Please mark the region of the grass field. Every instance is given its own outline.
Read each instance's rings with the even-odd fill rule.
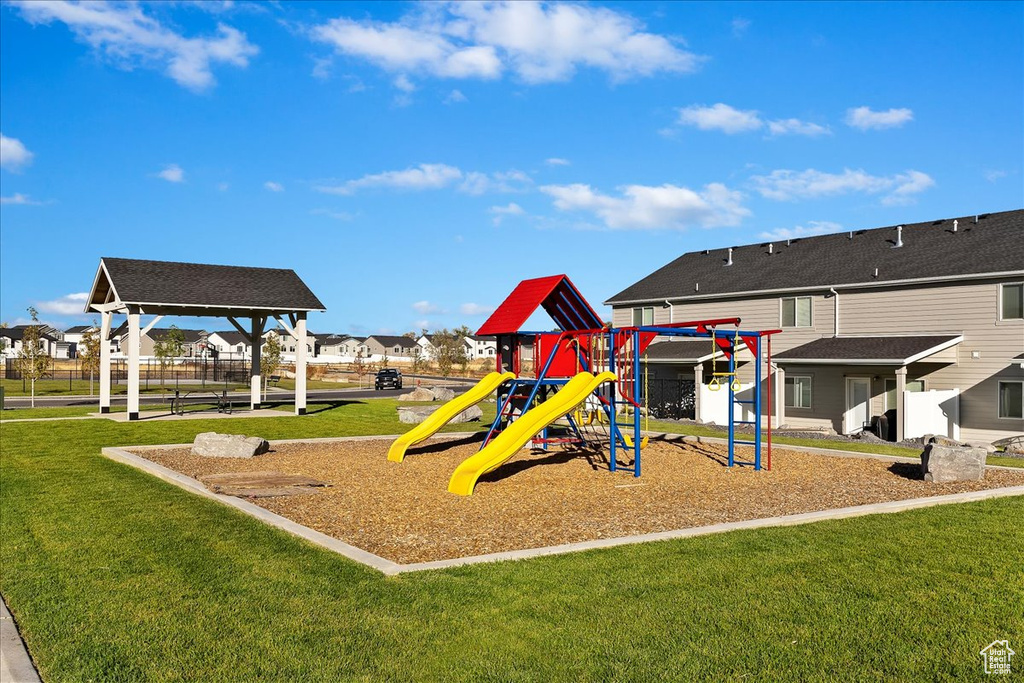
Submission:
[[[44,379],[36,380],[35,397],[68,395],[79,396],[99,396],[99,381],[93,382],[90,389],[90,380]],[[31,392],[30,383],[26,381],[9,379],[0,379],[0,384],[4,389],[6,396],[29,396]],[[139,392],[145,394],[173,393],[176,387],[173,379],[168,378],[162,387],[159,380],[150,380],[148,387],[143,380]],[[212,391],[222,391],[225,387],[230,391],[246,388],[247,385],[215,383],[210,382],[205,386]],[[127,384],[122,382],[111,384],[111,394],[127,394]],[[183,391],[202,389],[202,384],[181,382],[177,387]]]
[[[984,680],[978,651],[995,638],[1024,643],[1024,499],[1015,498],[795,527],[763,530],[388,578],[99,455],[101,446],[190,442],[195,433],[212,429],[284,438],[400,432],[392,400],[311,405],[311,417],[119,424],[102,420],[4,424],[0,462],[0,586],[45,680],[613,680]]]

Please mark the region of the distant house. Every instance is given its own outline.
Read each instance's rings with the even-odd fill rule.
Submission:
[[[3,356],[9,358],[17,357],[22,348],[22,340],[28,325],[19,325],[7,328],[0,328],[0,340],[3,346]],[[48,355],[52,357],[58,357],[58,339],[48,331],[53,329],[40,324],[40,348]]]
[[[81,325],[72,327],[64,331],[64,341],[74,346],[74,357],[78,357],[81,353],[85,336],[90,332],[95,332],[98,338],[100,331],[99,329],[90,325]],[[118,338],[110,341],[110,348],[112,353],[118,352]]]
[[[247,359],[251,357],[252,350],[251,345],[245,336],[236,330],[228,330],[226,331],[216,331],[209,334],[207,340],[207,347],[220,358],[230,358]]]
[[[469,360],[475,360],[483,358],[494,358],[497,353],[497,347],[496,338],[492,336],[483,336],[472,335],[461,338]],[[416,341],[417,346],[419,347],[424,358],[433,359],[435,348],[433,344],[435,334],[423,334]]]
[[[416,341],[409,337],[404,336],[370,335],[363,343],[365,357],[377,359],[382,358],[386,355],[390,358],[406,359],[413,357],[413,350],[416,345]]]
[[[281,346],[281,354],[292,357],[288,360],[293,360],[296,352],[297,344],[297,339],[290,333],[282,327],[277,328],[264,332],[263,337],[265,346],[265,339],[272,333],[276,335]],[[307,337],[306,350],[309,358],[315,357],[317,348],[316,341],[316,335],[311,332],[307,332]]]
[[[178,357],[200,357],[205,350],[208,336],[204,330],[174,328],[180,333],[184,340],[182,354]],[[140,357],[155,357],[156,346],[158,342],[166,338],[173,328],[158,328],[153,327],[140,337]],[[128,347],[128,333],[126,332],[119,336],[119,346],[122,350]]]
[[[684,254],[608,299],[616,327],[738,317],[744,330],[782,330],[772,338],[772,367],[776,391],[772,411],[777,422],[793,427],[828,427],[848,435],[885,422],[891,440],[937,432],[956,438],[991,441],[1024,432],[1024,210],[1011,211],[693,252]],[[652,374],[708,384],[712,343],[704,340],[707,352],[691,342],[667,342],[649,347]],[[747,386],[752,382],[755,362],[749,352],[740,353],[739,379]]]
[[[317,356],[329,356],[344,357],[355,356],[358,352],[360,346],[363,342],[365,338],[357,338],[342,334],[331,334],[316,335],[317,343]]]

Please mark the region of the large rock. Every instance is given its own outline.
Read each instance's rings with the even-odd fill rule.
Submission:
[[[268,451],[270,447],[268,441],[259,437],[247,437],[243,435],[221,434],[212,432],[198,434],[195,438],[191,451],[195,455],[210,457],[237,458],[250,458]]]
[[[941,445],[935,443],[926,445],[922,458],[922,471],[925,481],[942,482],[980,480],[984,478],[985,465],[987,453],[984,449]]]
[[[437,386],[432,388],[434,400],[445,402],[452,400],[455,396],[455,392],[451,388]]]
[[[397,409],[400,422],[408,424],[417,424],[422,422],[441,407],[439,406],[402,406]],[[451,424],[481,420],[483,414],[481,409],[477,406],[471,406],[457,415],[457,416],[448,422]]]
[[[434,393],[429,389],[422,387],[418,387],[411,392],[398,396],[398,401],[415,401],[419,402],[424,401],[434,401]]]

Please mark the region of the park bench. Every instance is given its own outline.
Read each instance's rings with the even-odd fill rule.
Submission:
[[[272,385],[277,386],[281,379],[281,375],[271,375],[269,378],[269,384]]]

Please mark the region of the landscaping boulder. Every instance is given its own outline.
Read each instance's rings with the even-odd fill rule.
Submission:
[[[938,483],[942,482],[983,480],[987,454],[985,449],[954,446],[947,446],[936,443],[926,445],[922,458],[922,472],[925,480]]]
[[[429,389],[422,387],[418,387],[411,392],[398,396],[398,401],[434,401],[434,393]]]
[[[400,422],[408,424],[417,424],[422,422],[437,410],[441,406],[402,406],[397,409]],[[450,424],[467,422],[480,420],[483,414],[481,409],[477,406],[471,406],[457,415],[449,422]]]
[[[268,441],[259,437],[247,437],[243,435],[221,434],[213,432],[199,433],[195,438],[191,451],[195,455],[210,457],[237,458],[250,458],[265,453],[270,449]]]
[[[455,392],[451,388],[437,386],[432,388],[432,392],[435,400],[445,402],[452,400],[455,396]]]

